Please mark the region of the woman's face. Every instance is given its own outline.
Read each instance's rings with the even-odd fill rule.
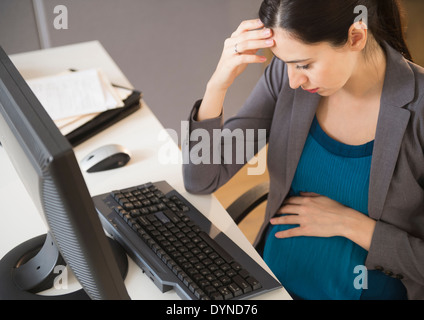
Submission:
[[[275,56],[287,63],[288,73],[291,88],[296,89],[300,87],[312,93],[316,92],[322,96],[329,96],[344,87],[354,72],[359,52],[350,50],[347,46],[339,48],[332,47],[329,43],[325,42],[311,45],[303,43],[291,36],[288,32],[281,28],[275,28],[273,31],[273,37],[275,45],[271,49]]]

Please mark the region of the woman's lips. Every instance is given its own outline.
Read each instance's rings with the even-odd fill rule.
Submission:
[[[315,93],[320,89],[318,88],[310,90],[306,89],[303,89],[311,93]]]

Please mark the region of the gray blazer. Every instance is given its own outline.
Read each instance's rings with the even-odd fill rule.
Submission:
[[[378,269],[390,276],[401,279],[407,289],[408,299],[424,299],[424,100],[424,69],[406,60],[397,52],[386,44],[387,66],[371,166],[369,193],[369,216],[377,221],[371,244],[366,261],[367,270]],[[222,117],[199,122],[193,120],[201,101],[197,102],[190,115],[189,130],[182,146],[185,159],[190,159],[189,153],[199,143],[189,136],[193,130],[200,128],[207,131],[212,138],[213,131],[220,128],[253,130],[265,129],[268,146],[267,162],[270,178],[270,190],[266,211],[266,217],[255,243],[259,241],[270,219],[277,211],[288,194],[320,98],[319,94],[311,94],[301,89],[295,90],[290,88],[285,64],[275,57],[237,115],[229,119],[223,124]],[[182,166],[186,190],[192,193],[208,194],[213,192],[228,181],[243,165],[233,157],[233,161],[210,164],[194,164],[190,162]],[[200,152],[211,155],[219,151],[218,145],[211,142],[209,150],[203,148]],[[222,131],[224,136],[229,132]]]

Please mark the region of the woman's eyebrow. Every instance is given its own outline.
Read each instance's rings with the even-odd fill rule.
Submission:
[[[285,62],[286,64],[293,63],[297,63],[304,62],[312,59],[310,58],[306,59],[295,60],[289,61],[282,61]]]

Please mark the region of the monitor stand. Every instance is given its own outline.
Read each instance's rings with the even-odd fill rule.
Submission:
[[[86,300],[90,299],[86,292],[82,289],[67,294],[50,296],[36,294],[53,287],[55,278],[59,275],[54,269],[58,266],[64,266],[66,265],[51,237],[50,232],[27,241],[19,245],[13,249],[0,260],[0,300]],[[128,269],[128,262],[126,254],[122,247],[115,240],[108,238],[111,246],[123,279],[125,279]]]

